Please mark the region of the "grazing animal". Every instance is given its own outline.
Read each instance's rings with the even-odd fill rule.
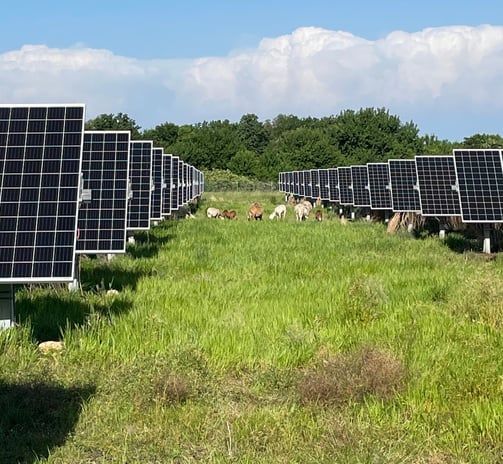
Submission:
[[[206,213],[208,218],[219,218],[221,215],[220,210],[217,208],[212,207],[208,207]]]
[[[301,202],[295,205],[294,210],[296,218],[297,221],[300,222],[308,218],[310,210],[305,204]]]
[[[272,219],[270,220],[277,218],[282,219],[285,217],[287,208],[286,207],[286,206],[282,204],[277,206],[276,207],[272,213],[270,214],[269,219]]]
[[[320,198],[319,196],[316,200],[316,206],[320,207],[322,204],[321,196]]]
[[[288,197],[288,199],[287,203],[290,205],[294,205],[295,203],[295,198],[293,194],[290,194]]]
[[[248,211],[248,220],[254,219],[257,220],[262,220],[262,218],[264,211],[263,207],[259,204],[260,203],[254,202],[250,207]]]
[[[321,210],[317,210],[315,214],[315,220],[320,221],[320,223],[323,219],[323,214]]]
[[[229,210],[231,211],[225,210],[222,212],[222,216],[223,218],[231,220],[236,218],[237,216],[237,212],[234,210]]]

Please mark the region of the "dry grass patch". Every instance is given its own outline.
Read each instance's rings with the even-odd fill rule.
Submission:
[[[154,394],[156,400],[166,404],[174,406],[176,405],[185,403],[189,398],[193,396],[193,389],[187,378],[182,374],[174,372],[170,372],[158,377],[154,382]]]
[[[368,396],[375,396],[381,399],[388,399],[403,388],[406,375],[405,370],[400,360],[390,353],[371,346],[368,346],[347,354],[340,354],[322,359],[313,366],[305,369],[299,378],[298,387],[299,396],[302,403],[319,403],[329,405],[340,405],[353,401],[361,401]]]

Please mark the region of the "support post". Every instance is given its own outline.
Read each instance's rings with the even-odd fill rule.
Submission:
[[[490,238],[491,232],[491,228],[490,224],[484,224],[484,230],[483,249],[483,253],[490,254],[491,252],[491,243]]]
[[[0,330],[10,328],[14,326],[15,322],[15,303],[14,286],[12,285],[0,284]]]

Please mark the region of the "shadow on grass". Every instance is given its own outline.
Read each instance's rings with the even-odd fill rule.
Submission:
[[[81,286],[83,291],[104,291],[112,289],[120,291],[127,289],[135,290],[139,279],[151,273],[153,268],[153,263],[144,262],[131,266],[125,266],[120,262],[115,263],[113,259],[109,262],[102,259],[90,258],[86,258],[86,260],[81,262],[80,277]]]
[[[51,340],[61,340],[63,331],[72,329],[85,323],[92,312],[108,317],[125,313],[131,308],[132,304],[130,300],[120,295],[108,297],[104,295],[84,295],[85,299],[79,292],[70,292],[64,289],[58,290],[47,288],[37,288],[31,289],[25,288],[16,293],[16,305],[17,321],[21,324],[30,324],[34,341],[39,342]]]
[[[82,406],[95,392],[96,388],[92,386],[66,388],[41,383],[29,384],[8,384],[0,381],[0,463],[34,463],[49,456],[51,450],[64,444],[68,436],[74,431]]]
[[[174,231],[177,225],[176,220],[165,220],[154,226],[152,230],[148,231],[138,231],[134,233],[134,238],[135,244],[127,244],[127,254],[134,258],[152,258],[157,256],[160,248],[174,239],[176,235]]]
[[[475,238],[471,236],[462,234],[457,232],[452,232],[447,234],[443,242],[448,248],[457,253],[463,253],[472,251],[477,252],[482,252],[482,246],[481,239]]]

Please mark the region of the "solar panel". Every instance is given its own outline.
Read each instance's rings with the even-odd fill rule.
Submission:
[[[461,213],[459,195],[456,189],[456,176],[453,156],[416,156],[415,158],[421,210],[422,216],[459,216]]]
[[[353,205],[356,207],[370,207],[370,194],[368,188],[368,173],[366,165],[360,165],[358,166],[351,166],[352,185],[353,195]]]
[[[73,280],[75,259],[75,244],[77,232],[77,216],[80,186],[81,159],[84,123],[84,105],[0,105],[0,283],[69,282]]]
[[[179,167],[178,169],[179,161],[179,157],[173,155],[172,160],[172,166],[171,189],[171,210],[173,211],[179,209],[178,188],[179,180]]]
[[[288,189],[288,193],[290,194],[294,194],[295,190],[294,174],[293,172],[289,172],[287,173]]]
[[[163,171],[162,167],[163,159],[163,148],[154,147],[152,151],[152,173],[153,189],[151,192],[151,219],[157,221],[162,220],[162,202],[163,180]]]
[[[163,187],[164,185],[162,196],[162,213],[163,217],[167,216],[171,214],[171,183],[172,171],[171,173],[172,165],[172,154],[163,154]]]
[[[312,187],[311,198],[312,198],[316,199],[320,197],[320,185],[319,170],[315,169],[310,171],[311,177],[311,183]]]
[[[351,187],[352,181],[352,176],[351,167],[337,167],[338,177],[339,203],[342,205],[353,205],[353,192]]]
[[[187,194],[186,199],[187,203],[191,201],[192,197],[192,167],[191,165],[187,163],[186,165],[187,173]]]
[[[391,192],[389,188],[389,167],[388,163],[368,163],[367,167],[369,182],[370,204],[371,209],[378,210],[383,210],[392,209]]]
[[[78,222],[79,234],[76,246],[76,253],[123,253],[126,249],[126,230],[127,210],[129,195],[129,169],[130,131],[85,131],[82,156],[83,189],[90,192],[91,198],[82,202],[78,214]]]
[[[395,212],[420,212],[420,206],[419,193],[417,187],[417,177],[415,164],[415,160],[405,159],[397,159],[395,160],[388,160],[390,179],[390,186],[392,202],[392,210]]]
[[[338,202],[339,200],[338,176],[338,172],[337,168],[329,168],[328,171],[329,196],[329,198],[330,202]]]
[[[298,177],[299,181],[298,188],[299,186],[299,195],[303,198],[306,194],[305,174],[305,172],[303,171],[299,171]]]
[[[502,155],[501,150],[491,149],[480,150],[474,149],[467,150],[453,150],[456,175],[459,193],[462,222],[469,222],[482,223],[503,222],[503,180]]]
[[[304,177],[304,196],[307,198],[312,198],[312,182],[311,171],[307,170],[303,171]]]
[[[319,172],[320,192],[319,196],[321,200],[328,201],[329,199],[329,188],[328,173],[328,169],[320,169]]]
[[[186,205],[188,202],[188,185],[189,181],[188,176],[188,164],[184,162],[183,167],[183,205]]]
[[[127,227],[128,230],[148,230],[150,227],[151,205],[152,171],[152,151],[153,145],[152,141],[131,141],[130,146],[130,155],[129,172],[131,183],[132,196],[129,202],[128,208]]]
[[[293,178],[294,186],[293,191],[294,195],[300,195],[300,173],[299,171],[295,171],[291,174],[293,174]]]
[[[184,163],[183,160],[179,160],[178,167],[178,177],[179,181],[178,186],[178,205],[179,207],[183,206],[183,196],[184,192],[183,185]]]

